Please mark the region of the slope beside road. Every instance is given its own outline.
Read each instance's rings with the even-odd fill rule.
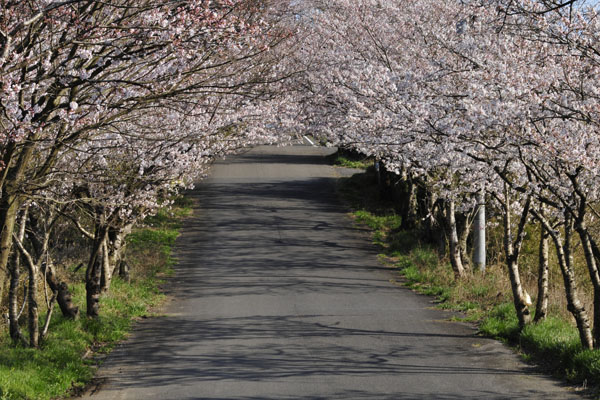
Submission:
[[[308,146],[260,147],[215,164],[211,176],[191,194],[198,203],[193,217],[188,220],[178,241],[176,273],[168,285],[173,301],[167,306],[164,316],[141,321],[131,338],[113,352],[98,372],[99,384],[83,397],[91,399],[242,399],[246,400],[325,399],[577,399],[579,395],[521,362],[509,349],[495,341],[478,337],[470,325],[448,322],[448,313],[431,308],[430,299],[393,284],[394,273],[377,263],[376,252],[365,233],[353,225],[338,202],[334,188],[336,177],[345,172],[326,165],[324,157],[329,150]]]

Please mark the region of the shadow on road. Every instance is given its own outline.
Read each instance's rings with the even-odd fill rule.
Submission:
[[[505,348],[493,341],[476,337],[473,327],[445,322],[448,315],[429,308],[429,301],[391,283],[393,274],[377,262],[377,249],[371,244],[366,230],[353,226],[336,198],[334,173],[324,163],[323,155],[291,148],[244,154],[222,163],[222,171],[192,192],[197,202],[196,214],[185,223],[183,236],[177,241],[175,276],[168,281],[167,290],[174,299],[165,316],[140,322],[133,337],[110,356],[106,371],[107,389],[96,398],[121,398],[281,400],[292,399],[485,399],[567,398],[553,381],[531,384],[525,380],[536,378],[535,370],[517,362]],[[541,391],[543,385],[554,389]]]
[[[444,365],[443,358],[459,356],[464,352],[463,346],[448,346],[448,339],[472,339],[463,335],[354,329],[340,326],[326,326],[315,321],[322,319],[323,315],[307,316],[261,316],[190,321],[171,317],[161,323],[160,319],[148,324],[138,331],[138,336],[129,346],[129,352],[143,351],[151,353],[143,358],[144,377],[132,376],[131,385],[160,385],[189,380],[198,381],[232,380],[269,381],[277,378],[309,376],[389,374],[398,377],[409,374],[428,375],[499,375],[522,374],[523,369],[509,370],[498,368],[451,365]],[[389,348],[384,354],[364,348],[357,339],[355,346],[350,345],[351,339],[366,336],[373,340],[384,340],[397,343]],[[437,339],[430,347],[430,353],[415,353],[412,342]],[[193,346],[200,336],[204,350],[195,355],[185,355],[188,346]],[[113,360],[124,366],[138,366],[141,360],[124,357]],[[331,343],[333,339],[341,339],[338,345],[317,345],[312,349],[306,346],[306,339],[316,344],[320,343]],[[420,363],[407,363],[402,360],[420,358]],[[246,345],[232,345],[231,339]],[[159,327],[166,325],[172,327],[167,331]],[[493,351],[479,354],[493,356]],[[303,339],[296,344],[289,344],[299,339]]]

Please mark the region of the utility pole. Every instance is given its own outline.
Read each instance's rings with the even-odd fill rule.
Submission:
[[[380,167],[380,163],[379,159],[376,159],[374,166],[377,176],[378,184],[378,188],[381,189],[382,182],[381,175]]]
[[[486,223],[485,218],[485,190],[481,189],[478,194],[477,197],[478,208],[474,223],[474,263],[476,268],[482,272],[485,272],[486,264],[486,234],[485,227]]]

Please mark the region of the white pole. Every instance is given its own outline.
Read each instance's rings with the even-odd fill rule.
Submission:
[[[380,166],[380,162],[377,158],[374,165],[374,167],[377,175],[378,185],[380,188],[381,186],[381,175]]]
[[[478,194],[478,208],[474,224],[474,263],[477,269],[484,272],[486,267],[486,242],[485,219],[485,191],[482,189]]]

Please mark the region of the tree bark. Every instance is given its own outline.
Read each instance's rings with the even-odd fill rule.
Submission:
[[[39,315],[37,299],[39,264],[35,263],[31,255],[24,247],[22,242],[18,236],[14,235],[17,246],[23,257],[25,258],[28,268],[29,277],[28,278],[28,293],[27,297],[28,311],[29,345],[34,348],[39,347]]]
[[[104,244],[106,239],[107,231],[105,227],[98,227],[96,231],[91,254],[86,271],[86,315],[93,318],[99,317],[99,302],[102,291],[101,281],[102,277],[103,259],[105,255],[103,251]]]
[[[471,229],[473,213],[467,213],[459,216],[461,217],[458,219],[457,228],[459,248],[461,259],[465,271],[470,272],[472,271],[471,260],[468,253],[468,242],[469,236]]]
[[[46,281],[52,292],[56,293],[56,300],[62,313],[66,318],[75,319],[79,316],[79,308],[72,302],[72,296],[67,284],[65,282],[59,281],[52,263],[43,265],[43,272],[46,277]]]
[[[544,216],[534,211],[533,213],[538,220],[542,223],[552,239],[554,243],[557,254],[558,261],[563,278],[567,301],[567,308],[575,319],[583,349],[593,349],[594,343],[588,313],[580,299],[578,294],[570,246],[573,226],[572,217],[568,213],[565,217],[564,231],[565,229],[565,237],[564,242],[559,231],[553,228]]]
[[[594,306],[593,315],[593,324],[594,344],[595,348],[600,346],[600,276],[593,250],[590,235],[584,221],[579,221],[576,225],[576,229],[579,235],[584,252],[589,272],[593,287],[593,302]]]
[[[536,310],[534,322],[538,322],[546,318],[547,315],[548,301],[549,271],[549,234],[542,224],[540,224],[539,262],[538,269],[538,289],[536,305]]]
[[[565,286],[567,288],[567,296],[572,299],[568,303],[568,309],[572,312],[576,319],[583,347],[587,349],[592,349],[594,345],[593,338],[587,311],[579,299],[577,291],[571,249],[571,238],[573,227],[573,222],[571,217],[567,217],[565,227],[565,239],[563,247],[562,255],[559,255],[559,260],[562,259],[565,265],[567,274],[565,276]]]
[[[8,146],[9,154],[5,154],[5,160],[9,160],[1,179],[0,194],[0,299],[3,299],[3,294],[13,242],[13,236],[18,212],[23,203],[23,199],[18,195],[22,190],[22,183],[25,178],[25,174],[26,170],[30,165],[37,138],[37,134],[32,134],[25,142],[24,146],[18,149],[17,146]]]
[[[17,255],[10,268],[9,304],[9,332],[11,339],[15,342],[23,342],[24,338],[20,330],[18,314],[19,316],[18,293],[21,272],[20,271],[20,262]]]
[[[593,287],[593,304],[594,302],[593,319],[594,348],[600,346],[600,276],[596,258],[594,254],[593,241],[586,225],[587,199],[585,192],[581,188],[578,179],[578,173],[567,174],[573,185],[574,191],[579,201],[577,207],[573,207],[572,214],[574,227],[580,238],[585,257],[588,270]]]
[[[9,332],[11,339],[15,342],[27,343],[21,332],[19,322],[19,317],[18,292],[21,274],[21,256],[18,251],[13,252],[12,261],[9,265],[10,280],[9,293]],[[22,212],[21,219],[21,223],[18,234],[19,239],[22,241],[25,235],[25,224],[27,216],[27,208]],[[26,300],[24,292],[24,303]]]
[[[526,223],[530,205],[530,199],[528,198],[523,209],[517,230],[516,239],[513,239],[511,215],[513,210],[510,206],[509,190],[506,186],[505,191],[503,223],[504,221],[504,241],[507,264],[513,297],[513,301],[518,319],[520,328],[522,329],[531,322],[531,316],[529,308],[530,302],[529,297],[526,293],[522,285],[520,278],[519,264],[518,262]]]
[[[460,245],[457,231],[457,227],[455,215],[455,202],[452,200],[448,200],[446,207],[446,221],[448,230],[449,242],[449,250],[450,261],[456,278],[463,278],[465,275],[465,269],[462,262],[460,251]]]
[[[417,194],[417,186],[413,181],[408,172],[404,171],[401,176],[402,193],[402,197],[400,200],[401,210],[401,229],[408,230],[414,229],[417,225],[418,216],[417,207],[418,209]]]
[[[119,261],[118,268],[118,273],[120,278],[125,282],[130,283],[131,281],[130,271],[130,267],[128,263],[124,260],[123,259]]]
[[[107,234],[102,249],[105,256],[103,259],[103,265],[101,283],[101,289],[104,293],[109,290],[113,275],[118,269],[125,244],[125,237],[130,231],[133,224],[128,224],[120,228],[107,228]]]
[[[125,239],[130,232],[134,224],[130,223],[119,229],[110,229],[108,237],[108,258],[109,262],[108,266],[111,272],[111,277],[117,271],[122,279],[126,274],[126,281],[129,281],[129,270],[127,265],[122,260],[122,256],[125,249],[126,242]],[[124,275],[120,275],[122,270]],[[106,289],[108,290],[109,286]]]
[[[14,232],[17,215],[20,204],[18,197],[14,196],[7,196],[4,198],[0,198],[0,271],[0,298],[2,300],[5,281],[9,267],[9,263],[13,240],[12,236]]]
[[[102,248],[101,255],[102,253],[101,262],[102,268],[101,268],[100,291],[103,293],[107,292],[110,286],[112,279],[112,275],[114,268],[110,265],[111,258],[109,253],[108,238],[108,234],[102,242]]]
[[[28,299],[28,311],[29,343],[31,348],[35,348],[39,347],[39,313],[37,300],[38,282],[38,270],[35,265],[29,265]]]
[[[101,292],[100,278],[101,278],[100,270],[101,270],[100,262],[95,260],[92,267],[87,275],[86,282],[86,313],[88,317],[97,318],[99,315],[99,303]]]
[[[445,219],[443,202],[437,198],[436,194],[428,191],[422,197],[422,208],[425,214],[423,218],[424,222],[425,237],[428,242],[436,245],[439,254],[442,255],[446,254],[446,236],[444,231]]]
[[[70,291],[67,284],[59,280],[52,262],[47,259],[46,262],[41,262],[42,272],[46,278],[46,282],[54,294],[56,292],[56,300],[64,317],[71,319],[76,319],[79,315],[79,308],[74,305]],[[40,219],[31,214],[29,217],[30,228],[44,238],[44,242],[40,240],[36,234],[30,236],[30,241],[35,252],[35,255],[38,260],[43,260],[44,255],[47,255],[46,250],[51,233],[47,226],[39,221]],[[48,225],[53,225],[53,221]],[[57,218],[56,214],[53,218]]]
[[[45,322],[41,331],[39,335],[39,342],[42,342],[46,337],[48,333],[49,327],[51,320],[55,302],[56,298],[56,293],[53,293],[53,297],[49,300],[48,304],[48,308],[46,317]]]

